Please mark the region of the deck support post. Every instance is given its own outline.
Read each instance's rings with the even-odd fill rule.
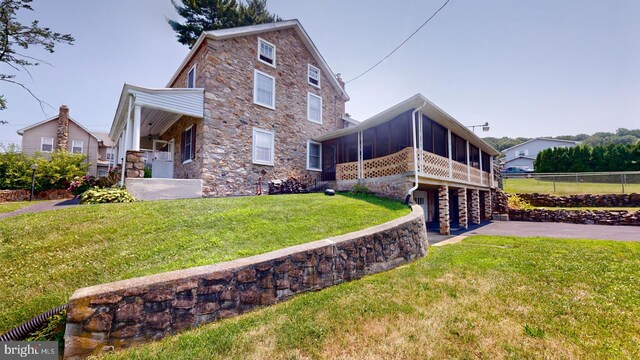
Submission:
[[[479,190],[477,189],[472,189],[471,192],[471,220],[473,224],[480,224],[481,219],[480,218],[480,201]]]
[[[468,228],[468,219],[467,196],[467,188],[462,188],[458,190],[458,207],[459,225],[461,228],[466,229]]]
[[[443,185],[438,188],[439,206],[439,216],[440,230],[440,234],[445,235],[450,235],[450,224],[449,201],[449,188],[447,185]]]

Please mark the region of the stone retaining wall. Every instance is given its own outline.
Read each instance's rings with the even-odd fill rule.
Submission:
[[[69,302],[65,339],[64,359],[78,359],[107,350],[122,348],[158,339],[184,329],[230,317],[287,299],[297,293],[319,289],[396,267],[426,254],[428,244],[423,212],[420,206],[414,205],[410,215],[365,230],[283,249],[260,255],[228,262],[159,274],[80,289],[75,292]]]
[[[543,209],[523,210],[509,209],[509,220],[516,221],[553,222],[581,224],[618,225],[625,225],[640,226],[640,211],[633,212],[623,211],[593,210],[547,210]]]
[[[28,201],[30,196],[30,190],[0,190],[0,202],[19,201]]]
[[[629,194],[604,194],[600,195],[592,194],[561,196],[557,196],[546,194],[535,194],[517,194],[524,200],[534,206],[543,207],[631,207],[640,206],[640,194],[635,193]]]
[[[30,196],[30,190],[0,190],[0,202],[28,201]],[[56,200],[70,198],[74,197],[70,192],[64,189],[52,189],[39,192],[35,195],[34,199],[39,200]]]

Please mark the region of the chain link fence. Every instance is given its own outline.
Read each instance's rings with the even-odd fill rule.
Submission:
[[[581,194],[599,194],[640,193],[640,172],[599,172],[597,173],[557,173],[553,174],[535,173],[502,174],[504,190],[511,193],[544,193],[560,195]]]

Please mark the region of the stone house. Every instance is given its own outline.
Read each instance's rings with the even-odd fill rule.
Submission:
[[[154,89],[125,84],[123,88],[109,135],[118,149],[115,162],[124,164],[122,181],[135,196],[149,199],[200,196],[255,195],[268,181],[293,176],[310,181],[330,182],[337,189],[346,190],[358,183],[364,183],[378,194],[403,200],[412,198],[427,211],[429,223],[448,234],[451,225],[463,227],[489,217],[491,200],[490,191],[494,186],[492,159],[499,153],[457,121],[419,94],[365,121],[358,122],[345,114],[345,102],[350,99],[339,76],[335,75],[298,21],[292,20],[282,22],[204,32],[169,81],[166,88]],[[144,167],[151,167],[152,179],[142,179]]]
[[[59,109],[58,115],[39,122],[18,130],[17,133],[22,136],[21,150],[30,156],[37,152],[46,154],[61,148],[69,152],[85,154],[88,167],[88,174],[95,176],[105,176],[110,162],[113,157],[112,148],[113,144],[107,134],[90,131],[75,120],[69,116],[69,108],[63,104]]]

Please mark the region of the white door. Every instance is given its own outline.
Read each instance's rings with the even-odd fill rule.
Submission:
[[[429,217],[428,216],[428,212],[427,197],[428,193],[425,191],[414,191],[413,193],[413,197],[414,201],[416,204],[421,206],[424,212],[425,223]]]
[[[151,160],[152,168],[152,178],[173,178],[173,151],[174,143],[169,141],[153,140],[153,155]]]

